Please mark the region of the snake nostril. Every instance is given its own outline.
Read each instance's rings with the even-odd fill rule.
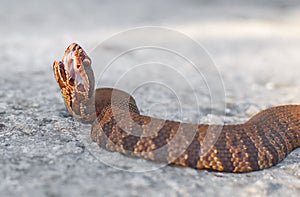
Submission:
[[[72,78],[70,78],[69,83],[71,86],[74,86],[74,79]]]

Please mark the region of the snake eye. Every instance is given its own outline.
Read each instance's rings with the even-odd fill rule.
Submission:
[[[82,61],[83,66],[90,66],[91,65],[91,61],[90,58],[86,57],[83,61],[83,63]]]

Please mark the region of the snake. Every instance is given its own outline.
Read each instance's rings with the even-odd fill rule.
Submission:
[[[80,45],[73,43],[67,47],[61,60],[53,62],[53,72],[62,94],[66,108],[71,115],[80,121],[91,125],[91,139],[104,149],[132,157],[145,159],[174,166],[187,167],[197,169],[205,169],[209,171],[230,172],[242,173],[266,169],[276,165],[280,162],[291,152],[300,146],[300,105],[293,104],[272,107],[258,112],[243,124],[195,124],[168,120],[142,115],[137,106],[135,99],[129,94],[119,89],[106,87],[95,89],[95,79],[91,59]]]

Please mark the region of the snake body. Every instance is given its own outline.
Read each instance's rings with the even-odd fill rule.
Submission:
[[[202,169],[208,169],[216,171],[233,172],[247,172],[265,169],[275,165],[281,161],[292,151],[300,146],[300,105],[289,105],[274,107],[261,111],[243,124],[231,125],[218,125],[192,124],[166,120],[141,115],[133,97],[125,92],[110,88],[104,88],[94,89],[94,75],[91,66],[91,60],[83,49],[78,44],[74,43],[67,48],[61,61],[55,61],[53,67],[55,78],[59,86],[69,113],[81,121],[92,124],[91,138],[102,147],[110,151],[116,151],[129,156],[142,158],[172,165]]]

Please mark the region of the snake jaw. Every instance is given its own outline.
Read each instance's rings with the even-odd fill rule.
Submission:
[[[84,121],[91,121],[94,117],[94,77],[93,72],[91,66],[91,60],[83,49],[77,44],[73,43],[66,49],[63,57],[61,61],[55,61],[53,67],[56,80],[59,85],[67,108],[70,113],[75,117]]]
[[[64,63],[65,70],[67,73],[71,78],[70,80],[73,80],[75,84],[79,85],[82,84],[86,90],[89,88],[88,83],[89,85],[88,78],[86,75],[83,62],[85,62],[85,61],[88,57],[87,55],[79,45],[75,43],[72,43],[66,50],[64,55],[62,59],[63,65]]]

